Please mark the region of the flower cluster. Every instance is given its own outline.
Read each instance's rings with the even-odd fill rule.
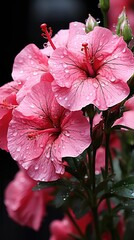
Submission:
[[[51,203],[58,207],[63,207],[65,215],[63,220],[55,220],[50,226],[51,235],[50,240],[85,239],[101,239],[105,240],[116,239],[115,235],[119,235],[119,239],[123,239],[125,228],[124,218],[121,211],[124,205],[120,206],[119,198],[130,199],[134,197],[132,186],[134,182],[133,177],[122,181],[126,162],[123,153],[124,141],[122,141],[134,128],[133,118],[134,114],[133,82],[134,66],[134,57],[129,45],[120,34],[114,33],[106,27],[100,26],[90,14],[85,23],[77,22],[71,22],[68,29],[62,30],[52,37],[52,31],[44,22],[41,26],[42,34],[48,40],[40,50],[33,42],[22,49],[14,59],[12,74],[13,80],[0,87],[0,148],[10,153],[20,169],[15,178],[8,186],[5,192],[5,203],[10,217],[22,225],[32,227],[35,231],[40,228],[41,222],[46,213],[46,205]],[[116,221],[114,221],[114,212],[116,216]],[[122,190],[128,187],[127,191]],[[132,169],[128,172],[132,174]]]

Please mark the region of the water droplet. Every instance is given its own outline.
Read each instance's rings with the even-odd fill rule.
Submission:
[[[67,131],[64,131],[64,133],[68,138],[70,135],[71,134]]]
[[[126,48],[125,47],[122,51],[123,53],[126,52]]]
[[[48,158],[50,157],[50,152],[48,150],[45,154],[47,159]]]
[[[23,70],[21,70],[20,73],[21,75],[23,72]]]
[[[63,55],[60,56],[62,60],[64,57]]]
[[[38,73],[39,72],[33,72],[33,74],[35,77]]]
[[[34,169],[37,170],[38,170],[39,167],[37,166],[36,165]]]
[[[65,55],[67,55],[67,51],[65,49],[63,53]]]
[[[21,149],[21,146],[19,146],[16,150],[18,153]]]
[[[67,69],[65,69],[65,73],[69,73],[69,70]]]
[[[69,99],[66,97],[65,100],[66,101]]]
[[[65,63],[63,63],[63,67],[66,68],[67,66],[67,64]]]
[[[14,137],[17,136],[17,132],[14,132],[13,135]]]
[[[59,97],[59,100],[63,99],[61,98],[63,97]]]
[[[113,82],[117,79],[113,77],[114,78],[109,79],[112,81],[110,82]]]
[[[86,100],[89,100],[89,96],[88,97],[87,95]]]
[[[40,147],[43,148],[43,144],[40,144]]]
[[[114,59],[118,58],[119,55],[117,54],[115,54],[113,55]]]
[[[98,86],[98,83],[94,82],[93,85],[95,88],[98,88],[99,84]]]
[[[32,108],[36,107],[32,104],[29,106]]]
[[[131,195],[132,195],[133,198],[134,196],[134,192],[133,191]]]

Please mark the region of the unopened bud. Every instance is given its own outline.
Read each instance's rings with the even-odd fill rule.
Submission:
[[[117,35],[122,36],[123,36],[125,42],[128,43],[132,40],[132,30],[129,23],[126,13],[125,9],[125,7],[121,13],[118,18],[118,22],[116,27],[116,31]]]
[[[99,23],[89,14],[85,24],[85,29],[86,33],[87,33],[93,30],[96,25],[97,27]]]
[[[107,12],[109,9],[110,3],[109,5],[109,0],[99,0],[99,6],[102,12]]]

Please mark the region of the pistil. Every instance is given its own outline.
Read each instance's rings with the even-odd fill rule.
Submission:
[[[82,48],[83,46],[82,51],[84,51],[86,63],[88,70],[90,76],[93,77],[95,76],[95,73],[93,67],[89,58],[88,47],[88,43],[83,43],[82,46]]]
[[[50,27],[49,29],[49,33],[47,29],[47,24],[46,23],[42,23],[44,24],[40,24],[42,25],[40,26],[43,33],[42,34],[42,35],[45,39],[46,37],[52,47],[54,51],[56,48],[51,38],[52,33],[52,29]]]

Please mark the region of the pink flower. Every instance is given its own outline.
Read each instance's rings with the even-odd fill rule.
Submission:
[[[51,233],[50,240],[71,240],[75,239],[70,235],[73,234],[80,236],[78,231],[73,224],[67,215],[66,214],[62,220],[54,220],[50,225],[50,231]],[[79,219],[76,219],[72,211],[70,212],[75,221],[79,227],[83,234],[85,234],[86,228],[89,223],[91,223],[92,219],[92,214],[89,212]]]
[[[34,180],[30,178],[24,170],[19,170],[19,171],[15,176],[15,177],[7,186],[5,190],[5,198],[4,202],[7,210],[7,212],[11,218],[12,219],[19,224],[23,226],[27,226],[37,231],[40,228],[43,218],[46,214],[46,206],[52,197],[51,194],[51,189],[37,191],[33,191],[32,188],[37,184]]]
[[[76,157],[81,153],[89,146],[91,142],[90,135],[90,126],[85,116],[84,118],[82,111],[71,112],[58,104],[51,89],[51,83],[43,80],[37,84],[32,87],[31,92],[29,92],[17,108],[13,112],[13,117],[10,123],[8,134],[8,147],[12,157],[19,162],[22,167],[26,169],[28,173],[33,179],[43,181],[49,181],[58,179],[63,172],[64,174],[65,168],[62,161],[62,157],[71,156]]]
[[[134,120],[133,122],[134,116],[134,97],[132,97],[126,101],[124,105],[125,109],[124,108],[123,116],[118,119],[115,121],[114,125],[123,125],[130,128],[134,129]]]
[[[95,173],[97,174],[101,173],[101,168],[104,168],[105,166],[105,148],[101,146],[101,147],[97,149],[96,156],[96,160]]]
[[[21,90],[18,94],[17,96],[17,100],[20,102],[33,85],[40,81],[40,77],[42,79],[47,78],[47,80],[52,81],[53,79],[50,73],[49,74],[48,61],[48,57],[44,54],[42,52],[35,44],[29,44],[23,49],[18,54],[15,58],[14,61],[12,73],[12,76],[15,81],[17,80],[21,80],[25,81],[25,83]]]
[[[93,104],[101,110],[105,110],[110,107],[118,103],[127,97],[129,93],[129,88],[126,81],[130,78],[134,71],[134,60],[132,52],[128,48],[122,37],[114,36],[111,31],[105,28],[96,26],[93,31],[92,31],[87,34],[78,34],[69,40],[68,44],[68,48],[57,48],[53,53],[49,60],[50,71],[54,77],[54,81],[52,83],[52,89],[59,104],[72,111],[79,110],[83,107],[89,104]]]
[[[8,151],[7,144],[7,131],[9,123],[12,117],[12,111],[18,104],[16,100],[16,95],[20,88],[22,87],[23,83],[22,81],[15,81],[17,82],[12,81],[8,83],[7,83],[0,87],[0,148],[4,150]]]

